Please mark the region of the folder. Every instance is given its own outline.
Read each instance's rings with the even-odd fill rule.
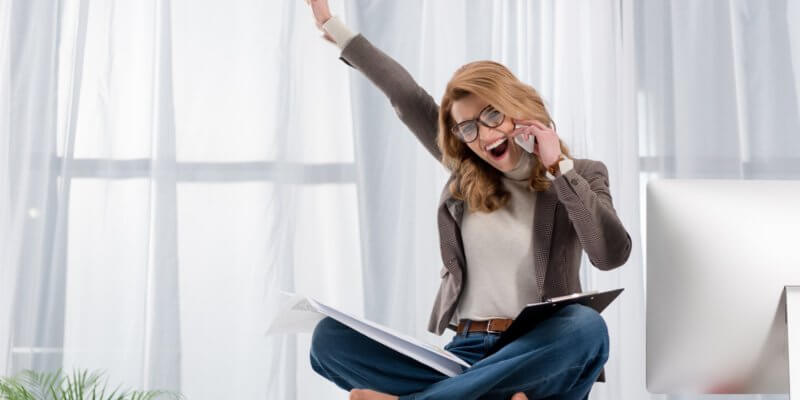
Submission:
[[[504,346],[509,343],[535,328],[538,323],[546,319],[554,313],[569,305],[576,304],[581,304],[591,308],[600,313],[625,289],[622,288],[612,290],[597,292],[598,291],[577,293],[570,295],[548,299],[544,302],[529,304],[519,313],[507,330],[503,332],[495,343],[484,356],[484,358],[496,352]]]

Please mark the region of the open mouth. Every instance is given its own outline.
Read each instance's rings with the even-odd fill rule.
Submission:
[[[500,160],[505,156],[509,149],[508,138],[504,138],[496,142],[491,145],[486,147],[486,148],[493,159]]]

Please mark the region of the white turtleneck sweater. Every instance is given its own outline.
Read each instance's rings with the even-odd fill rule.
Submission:
[[[509,202],[503,207],[490,213],[465,210],[461,226],[462,240],[466,258],[466,281],[454,320],[462,319],[483,320],[494,318],[515,318],[526,304],[540,301],[534,270],[533,223],[536,196],[536,192],[528,189],[528,179],[532,173],[531,156],[523,151],[523,155],[513,170],[506,173],[502,180],[505,187],[511,194]]]

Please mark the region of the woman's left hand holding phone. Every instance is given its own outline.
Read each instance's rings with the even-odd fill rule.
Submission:
[[[529,136],[535,136],[535,142],[533,152],[541,161],[546,166],[551,166],[557,162],[562,154],[559,138],[553,129],[536,120],[514,120],[514,124],[525,125],[514,130],[514,135],[522,135],[527,140]]]

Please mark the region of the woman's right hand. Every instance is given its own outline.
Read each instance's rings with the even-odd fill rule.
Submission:
[[[330,42],[335,44],[334,39],[323,29],[323,25],[332,17],[328,4],[328,0],[305,0],[307,4],[311,6],[312,11],[314,15],[316,25],[319,30],[323,32],[323,37]]]

